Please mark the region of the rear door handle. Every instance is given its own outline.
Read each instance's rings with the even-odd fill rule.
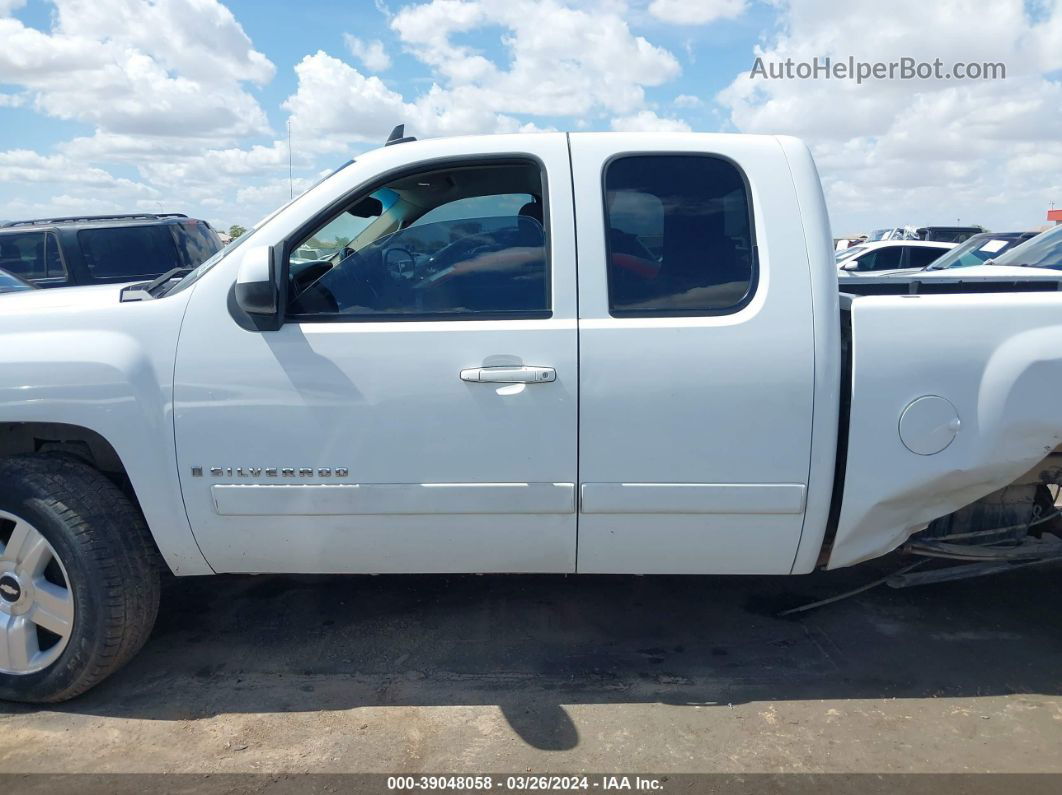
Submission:
[[[488,367],[464,369],[459,372],[461,380],[469,382],[494,383],[544,383],[556,381],[556,370],[551,367],[525,366],[499,366],[497,367]]]

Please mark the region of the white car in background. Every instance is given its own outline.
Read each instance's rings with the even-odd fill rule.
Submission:
[[[840,277],[869,275],[878,276],[900,270],[925,267],[957,245],[953,243],[914,240],[890,240],[886,241],[864,243],[835,254]]]
[[[957,272],[948,274],[954,267],[941,270],[931,268],[920,276],[931,275],[962,277],[982,277],[997,278],[1010,277],[1025,279],[1037,277],[1058,278],[1062,275],[1062,226],[1056,226],[1012,247],[1002,248],[997,256],[985,260],[983,264],[963,267]]]
[[[1062,279],[1062,225],[1038,234],[1024,232],[987,234],[975,236],[946,253],[927,267],[862,273],[864,283],[870,277],[885,277],[902,282],[931,280],[948,282],[1053,280]],[[842,277],[850,274],[841,271]]]

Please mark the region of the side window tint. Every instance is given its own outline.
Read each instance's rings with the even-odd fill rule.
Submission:
[[[880,249],[874,252],[874,257],[871,264],[866,265],[866,269],[878,271],[900,268],[903,251],[904,247],[898,246],[889,246]]]
[[[85,229],[78,232],[78,240],[84,260],[93,278],[126,278],[133,279],[159,275],[181,265],[173,235],[165,225],[143,225],[124,227]]]
[[[914,267],[921,268],[925,267],[946,253],[946,249],[915,247],[910,247],[908,251],[909,259],[909,266]]]
[[[520,317],[548,315],[550,306],[542,175],[537,164],[499,164],[457,167],[404,176],[357,200],[292,247],[288,262],[290,316],[317,319],[341,318],[436,317],[474,318],[481,316]]]
[[[855,270],[862,272],[873,270],[875,266],[878,250],[873,250],[859,257],[856,261],[856,266]]]
[[[605,187],[610,312],[615,316],[720,314],[735,311],[747,302],[754,289],[756,277],[754,247],[749,196],[743,176],[733,164],[717,157],[684,155],[649,155],[618,158],[606,166]]]
[[[28,232],[26,233],[0,235],[0,268],[28,280],[41,279],[46,278],[45,255],[45,232]]]

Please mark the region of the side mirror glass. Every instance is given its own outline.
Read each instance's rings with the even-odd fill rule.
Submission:
[[[279,312],[279,295],[272,246],[258,246],[246,251],[238,271],[235,287],[235,297],[237,305],[245,312],[253,317],[276,317]]]

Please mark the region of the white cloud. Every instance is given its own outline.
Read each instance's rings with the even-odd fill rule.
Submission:
[[[286,202],[291,198],[299,195],[313,185],[318,179],[299,178],[289,182],[288,178],[272,180],[264,184],[245,187],[238,190],[236,194],[236,201],[242,204],[248,204],[258,206],[276,207]]]
[[[674,98],[673,105],[678,108],[699,108],[703,106],[703,100],[696,96],[684,94],[680,94]]]
[[[341,152],[358,143],[382,141],[395,123],[407,123],[407,131],[420,137],[485,132],[507,132],[540,129],[534,117],[611,117],[635,124],[673,129],[682,122],[659,118],[645,110],[645,87],[659,85],[679,75],[680,67],[672,54],[633,34],[617,8],[604,4],[584,11],[554,0],[437,0],[403,8],[390,22],[404,49],[430,68],[435,82],[419,95],[406,97],[383,82],[322,50],[307,56],[295,67],[299,86],[282,106],[291,113],[292,127],[304,144],[320,151]],[[492,27],[502,27],[501,40],[507,50],[507,63],[496,63],[455,37]]]
[[[16,149],[0,152],[0,183],[48,183],[93,188],[121,188],[132,193],[143,194],[156,193],[150,187],[124,178],[116,178],[105,170],[86,165],[61,155],[42,155],[32,150]]]
[[[1044,75],[1058,65],[1062,44],[1062,1],[1044,3],[1038,16],[1030,19],[1021,0],[985,4],[962,0],[946,4],[900,0],[885,15],[879,2],[850,0],[842,17],[827,0],[790,0],[782,5],[779,32],[755,52],[767,62],[811,60],[814,56],[889,62],[905,56],[930,62],[939,57],[948,70],[954,62],[1001,62],[1007,65],[1007,79],[990,81],[916,80],[855,81],[831,79],[764,80],[740,73],[718,98],[729,114],[729,122],[740,131],[796,134],[810,142],[822,174],[831,214],[842,232],[869,225],[966,221],[998,226],[1022,215],[1029,227],[1041,224],[1048,201],[1062,192],[1060,171],[1028,168],[1040,153],[1054,150],[1062,136],[1062,84]]]
[[[55,0],[49,28],[38,30],[1,13],[20,3],[0,0],[0,83],[16,93],[0,94],[0,105],[24,104],[43,114],[88,125],[92,130],[57,145],[53,156],[19,152],[23,165],[8,164],[9,185],[24,186],[0,199],[0,216],[13,217],[20,207],[61,207],[56,192],[67,202],[92,202],[87,183],[118,210],[178,202],[183,210],[191,205],[216,222],[250,222],[287,197],[288,139],[272,129],[253,89],[272,81],[275,67],[254,45],[227,7],[218,0]],[[661,117],[649,109],[645,91],[674,79],[682,70],[673,54],[631,31],[624,0],[434,0],[389,8],[377,0],[396,42],[345,35],[345,45],[358,66],[324,50],[306,54],[295,66],[296,88],[280,107],[289,114],[294,172],[304,175],[344,160],[367,145],[378,145],[398,122],[419,137],[485,132],[550,130],[562,118],[566,128],[687,129],[680,119]],[[374,74],[389,69],[396,46],[421,62],[426,79],[393,85]],[[485,38],[502,44],[501,54],[480,52],[468,42]],[[59,190],[65,170],[74,173],[82,168],[74,183]]]
[[[721,19],[732,19],[741,15],[746,10],[746,0],[653,0],[649,7],[650,14],[663,21],[681,25],[697,25],[706,24]]]
[[[679,119],[664,118],[649,110],[643,110],[636,114],[612,119],[610,128],[615,131],[634,132],[687,132],[691,131],[690,125]]]
[[[378,76],[366,76],[350,65],[319,50],[315,54],[305,56],[295,67],[298,84],[298,90],[283,103],[283,107],[291,114],[293,133],[307,146],[323,151],[341,151],[352,141],[383,140],[390,129],[408,115],[409,109],[400,94],[389,89]]]
[[[268,122],[256,99],[242,88],[244,81],[262,85],[272,78],[275,67],[256,50],[229,10],[215,0],[159,0],[153,4],[129,0],[57,0],[52,29],[44,33],[11,17],[0,18],[0,83],[16,85],[32,96],[35,109],[57,118],[89,123],[104,132],[171,137],[206,135],[228,139],[268,131]]]
[[[375,72],[385,71],[390,68],[392,62],[384,47],[383,43],[379,40],[367,42],[346,32],[343,37],[346,46],[350,53],[355,57],[369,70]]]
[[[443,83],[442,90],[459,92],[457,99],[497,113],[561,116],[606,112],[631,113],[644,107],[644,87],[659,85],[678,76],[681,67],[671,53],[632,33],[619,8],[609,4],[593,4],[587,9],[574,8],[556,0],[437,0],[404,8],[390,21],[393,29],[409,52],[433,69]],[[454,41],[454,35],[500,26],[510,59],[503,69],[472,47]]]
[[[264,85],[274,77],[275,67],[252,43],[229,9],[217,0],[55,0],[49,28],[40,30],[4,14],[22,4],[0,1],[0,84],[18,87],[19,94],[0,94],[0,106],[26,105],[49,117],[91,125],[95,132],[58,145],[56,154],[46,155],[24,149],[0,154],[0,179],[15,187],[0,205],[0,215],[16,218],[20,207],[64,211],[80,200],[82,208],[135,209],[143,202],[186,205],[214,197],[248,175],[259,177],[286,166],[286,153],[277,155],[278,144],[238,148],[248,138],[270,133],[267,116],[249,87]],[[139,173],[139,180],[114,176],[110,171]]]

